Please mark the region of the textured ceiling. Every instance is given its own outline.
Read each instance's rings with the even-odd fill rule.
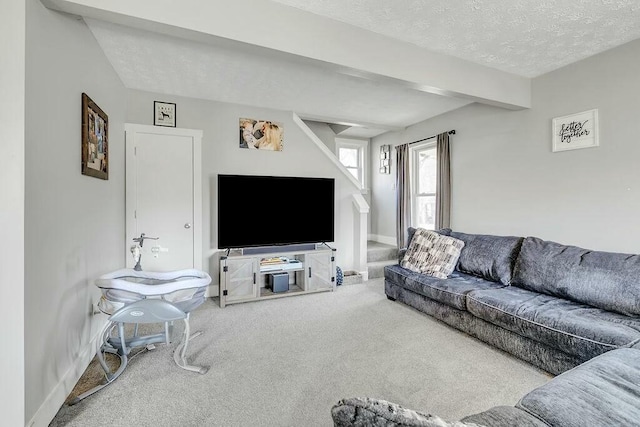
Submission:
[[[470,103],[468,99],[442,96],[411,88],[389,79],[371,79],[346,73],[320,62],[227,40],[216,43],[203,43],[98,20],[84,18],[126,87],[165,94],[294,111],[304,119],[334,123],[353,123],[358,124],[340,136],[372,137],[391,129],[403,128]],[[423,49],[459,58],[526,77],[534,77],[640,37],[640,0],[321,0],[270,0],[276,3],[334,20],[417,46]]]
[[[277,109],[294,111],[303,118],[316,120],[325,118],[335,122],[366,124],[343,134],[360,137],[372,137],[393,128],[402,128],[436,115],[467,105],[471,101],[441,96],[339,73],[322,66],[258,53],[201,43],[96,20],[84,19],[126,87],[153,92]]]
[[[495,68],[528,77],[534,77],[616,46],[640,38],[640,0],[408,0],[400,1],[378,0],[272,0],[278,2],[407,42],[437,52],[458,57]]]

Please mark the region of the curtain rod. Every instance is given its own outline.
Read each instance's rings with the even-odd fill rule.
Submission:
[[[439,135],[435,135],[422,139],[408,143],[408,145],[414,144],[416,143],[425,141],[436,138]],[[447,132],[450,135],[455,135],[456,133],[456,131],[455,130],[451,130]]]

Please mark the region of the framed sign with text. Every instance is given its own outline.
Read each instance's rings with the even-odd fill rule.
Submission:
[[[598,133],[598,110],[594,109],[553,119],[552,128],[553,133],[552,138],[553,143],[551,148],[553,152],[570,150],[593,147],[599,146]]]

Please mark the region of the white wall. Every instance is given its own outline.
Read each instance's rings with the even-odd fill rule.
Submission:
[[[258,108],[247,106],[171,96],[133,90],[128,90],[127,123],[153,124],[153,101],[175,102],[177,106],[177,127],[203,130],[202,154],[203,192],[203,253],[205,257],[203,264],[212,277],[214,286],[219,284],[217,237],[217,198],[216,194],[217,174],[237,174],[332,177],[336,178],[336,206],[335,229],[336,265],[351,270],[353,262],[353,215],[351,195],[358,190],[304,133],[293,121],[291,112]],[[284,149],[280,152],[239,149],[239,117],[270,120],[284,124]],[[284,209],[298,209],[300,214],[309,218],[309,227],[313,227],[313,207],[296,206],[294,196],[287,200],[286,193],[274,193],[274,199],[282,203]]]
[[[370,200],[370,219],[371,239],[395,245],[396,239],[395,223],[396,219],[396,194],[395,189],[396,157],[396,152],[393,148],[395,145],[400,143],[401,132],[388,132],[372,139],[370,145]],[[380,164],[380,147],[387,144],[391,145],[390,159],[391,167],[391,174],[382,174],[379,172]]]
[[[25,287],[26,419],[34,421],[36,425],[48,425],[92,357],[90,341],[104,320],[103,316],[91,317],[91,308],[99,293],[92,281],[101,274],[124,267],[124,112],[126,104],[125,90],[84,22],[73,17],[46,9],[38,0],[27,0],[26,71],[26,114]],[[109,117],[109,181],[81,175],[81,92],[86,92]]]
[[[323,123],[312,121],[306,121],[305,119],[305,123],[324,144],[328,147],[331,152],[335,153],[336,149],[336,145],[335,141],[336,135],[329,125]]]
[[[0,233],[2,237],[0,247],[0,299],[3,303],[3,316],[5,324],[0,333],[0,341],[9,346],[0,354],[0,412],[1,424],[9,426],[24,426],[25,415],[24,398],[25,383],[24,378],[24,313],[24,175],[25,119],[24,115],[25,99],[25,3],[20,0],[11,0],[3,3],[3,9],[0,15],[0,57],[3,58],[0,68]]]
[[[640,132],[640,107],[637,100],[640,89],[640,39],[622,46],[539,77],[533,80],[533,108],[523,111],[508,111],[483,105],[473,104],[416,125],[399,134],[385,136],[401,142],[411,141],[452,129],[457,131],[451,139],[452,175],[452,228],[473,233],[530,235],[597,250],[640,253],[640,228],[637,224],[640,213],[640,145],[638,139]],[[551,149],[551,122],[553,118],[594,108],[599,108],[600,128],[600,147],[554,153]],[[389,233],[393,223],[378,224],[380,233]],[[384,194],[380,194],[374,207],[384,206]]]

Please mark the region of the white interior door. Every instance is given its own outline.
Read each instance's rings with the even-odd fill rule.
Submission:
[[[141,125],[132,125],[126,124],[126,206],[127,226],[126,246],[127,268],[133,268],[134,262],[129,249],[134,243],[132,239],[144,233],[146,237],[159,239],[143,241],[141,265],[145,271],[170,271],[189,268],[201,269],[201,198],[200,157],[201,131]]]

